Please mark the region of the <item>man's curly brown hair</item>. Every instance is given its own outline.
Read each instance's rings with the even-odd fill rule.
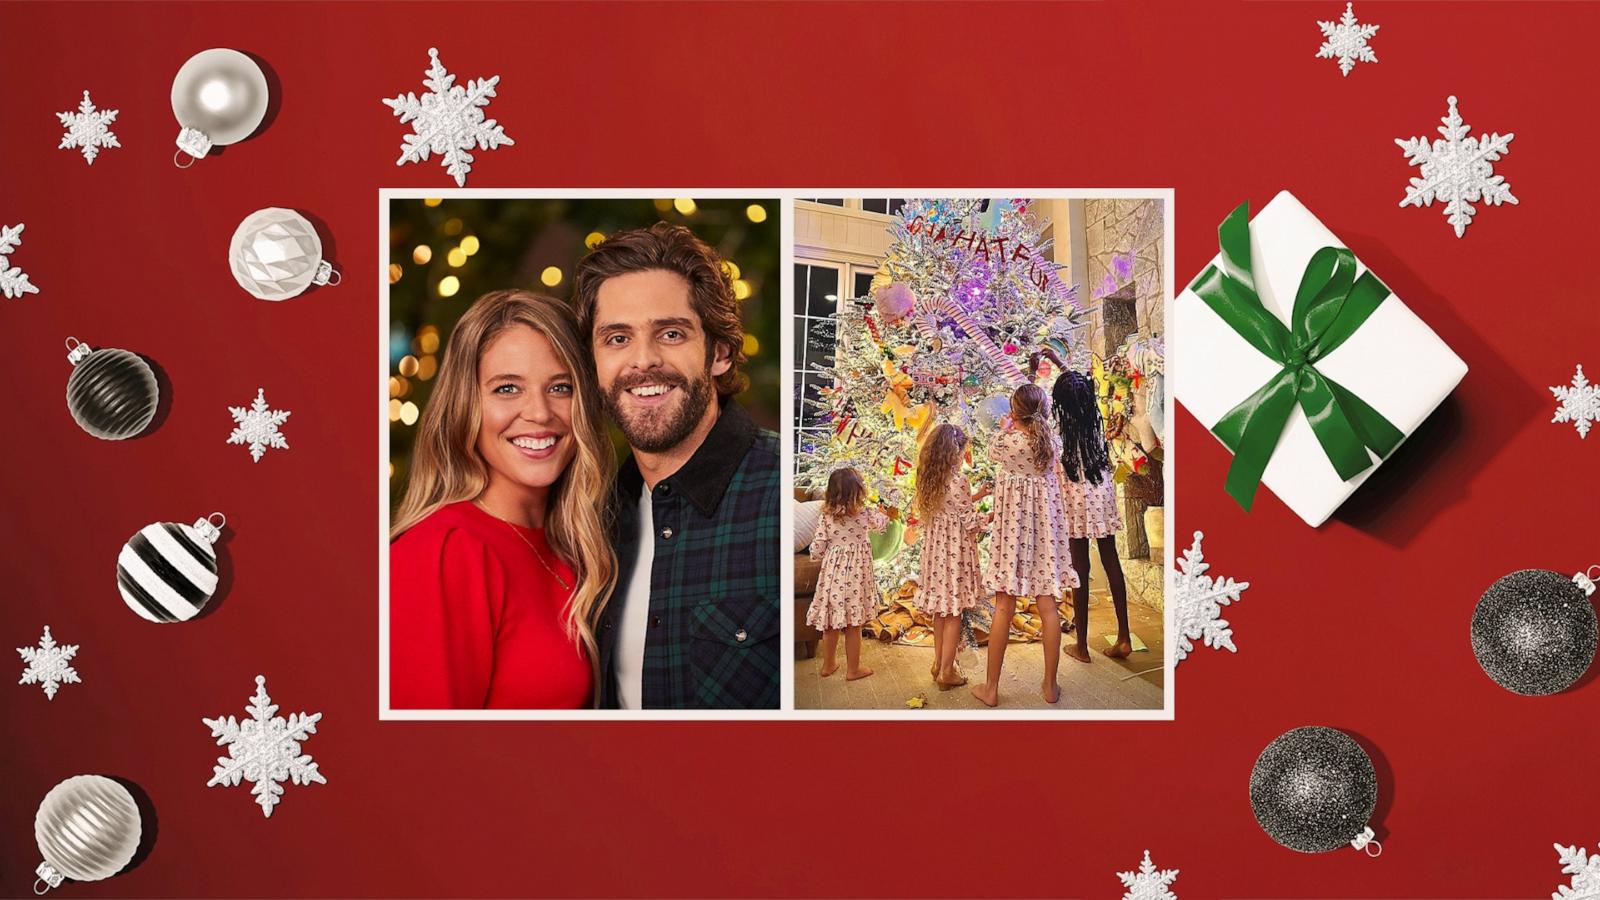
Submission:
[[[719,396],[736,395],[748,385],[748,379],[739,368],[748,359],[743,351],[744,335],[738,302],[721,256],[684,226],[659,222],[649,227],[618,232],[605,239],[576,265],[573,300],[583,334],[592,342],[595,310],[599,288],[607,279],[627,273],[657,270],[678,274],[689,283],[691,304],[707,337],[707,366],[712,365],[718,345],[727,350],[731,368],[714,380]]]

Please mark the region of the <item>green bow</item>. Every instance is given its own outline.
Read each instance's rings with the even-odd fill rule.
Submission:
[[[1302,276],[1288,328],[1264,306],[1255,289],[1250,261],[1248,201],[1239,205],[1218,227],[1221,262],[1205,269],[1190,288],[1241,337],[1283,368],[1275,377],[1228,413],[1211,429],[1234,454],[1226,480],[1226,491],[1248,512],[1261,478],[1297,401],[1328,458],[1342,479],[1348,480],[1372,466],[1368,447],[1383,459],[1404,439],[1402,432],[1364,401],[1317,370],[1315,365],[1349,338],[1390,294],[1388,288],[1369,271],[1356,278],[1356,260],[1348,249],[1325,247],[1314,253]]]

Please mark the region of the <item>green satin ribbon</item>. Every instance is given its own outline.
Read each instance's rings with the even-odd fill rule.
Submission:
[[[1288,327],[1264,306],[1255,289],[1250,259],[1249,212],[1248,202],[1242,203],[1218,226],[1221,262],[1204,270],[1190,288],[1243,339],[1283,368],[1277,375],[1226,415],[1211,429],[1234,454],[1226,479],[1226,490],[1246,511],[1250,510],[1261,476],[1298,401],[1332,466],[1346,481],[1372,466],[1368,448],[1384,459],[1403,439],[1403,433],[1363,400],[1316,369],[1315,365],[1349,338],[1391,293],[1370,271],[1355,278],[1356,261],[1349,249],[1325,247],[1317,251],[1305,267]]]

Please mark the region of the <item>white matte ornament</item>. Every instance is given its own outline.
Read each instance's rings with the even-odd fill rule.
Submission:
[[[118,873],[131,861],[137,849],[142,832],[141,816],[133,797],[123,785],[112,779],[97,775],[78,775],[62,781],[45,796],[35,817],[35,838],[44,862],[36,868],[35,894],[42,894],[59,885],[66,877],[85,882],[102,880]],[[38,888],[42,881],[46,886],[43,891]]]
[[[257,299],[276,301],[297,297],[312,285],[337,284],[340,276],[323,257],[320,238],[312,224],[294,209],[270,207],[256,211],[243,220],[232,237],[229,253],[230,268],[238,284]]]
[[[208,154],[213,146],[224,146],[239,142],[250,136],[261,124],[269,106],[269,87],[262,69],[248,55],[232,49],[214,48],[199,53],[187,60],[175,76],[171,92],[171,106],[181,127],[177,142],[179,153],[174,155],[174,163],[182,169]],[[191,158],[187,164],[179,162],[184,154]]]

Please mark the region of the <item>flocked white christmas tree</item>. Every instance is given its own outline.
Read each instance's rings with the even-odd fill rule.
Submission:
[[[1494,163],[1509,151],[1509,144],[1515,135],[1492,133],[1473,139],[1457,108],[1457,97],[1449,96],[1448,112],[1438,130],[1444,139],[1411,138],[1394,140],[1412,165],[1421,167],[1420,178],[1411,178],[1405,197],[1398,206],[1431,206],[1435,198],[1445,202],[1444,212],[1457,237],[1463,237],[1477,212],[1474,201],[1494,205],[1519,203],[1502,175],[1494,174]]]
[[[227,746],[229,755],[219,758],[207,786],[237,786],[244,780],[254,785],[251,791],[266,817],[270,817],[285,791],[282,782],[289,781],[296,785],[325,784],[325,779],[312,757],[301,752],[300,743],[316,732],[316,724],[322,717],[321,713],[295,713],[286,719],[275,715],[278,709],[266,691],[264,676],[257,675],[256,692],[247,708],[251,716],[241,722],[232,716],[201,720],[209,727],[219,746]]]
[[[1203,533],[1196,530],[1192,545],[1176,561],[1177,571],[1174,575],[1174,591],[1170,601],[1174,610],[1174,623],[1178,636],[1175,657],[1180,664],[1195,647],[1194,640],[1214,648],[1237,652],[1229,623],[1221,617],[1223,607],[1240,600],[1240,593],[1251,585],[1247,582],[1236,582],[1231,578],[1219,579],[1206,575],[1210,564],[1204,561],[1202,547]]]
[[[402,124],[412,123],[413,133],[405,135],[397,165],[426,161],[431,154],[439,154],[443,165],[459,186],[463,186],[474,162],[470,149],[491,150],[503,145],[515,145],[495,119],[485,119],[484,109],[495,95],[499,76],[469,80],[465,87],[455,85],[456,77],[443,66],[436,48],[429,48],[431,64],[423,83],[429,90],[420,97],[411,92],[382,101],[392,108]]]
[[[51,635],[49,626],[44,626],[42,639],[36,647],[16,648],[26,666],[18,683],[24,685],[39,684],[48,698],[52,701],[60,685],[81,683],[80,677],[69,663],[79,650],[79,645],[58,645]]]
[[[39,288],[31,283],[27,274],[19,267],[11,266],[8,257],[21,243],[21,236],[26,224],[20,224],[13,226],[0,226],[0,293],[9,298],[18,298],[27,293],[39,293]]]
[[[264,399],[264,389],[258,388],[258,395],[249,407],[228,407],[236,425],[226,443],[247,445],[254,462],[258,462],[268,449],[288,449],[286,437],[277,429],[291,416],[291,411],[279,411],[270,409]]]
[[[1570,386],[1551,386],[1550,390],[1559,404],[1551,423],[1573,423],[1580,438],[1586,438],[1593,422],[1600,419],[1600,385],[1591,384],[1583,373],[1582,366],[1578,365]]]
[[[1026,368],[1029,354],[1048,345],[1070,364],[1086,369],[1090,359],[1078,330],[1084,325],[1076,290],[1062,280],[1058,265],[1048,261],[1051,241],[1042,237],[1045,227],[1023,199],[994,200],[986,210],[978,199],[911,199],[888,226],[892,239],[875,283],[908,285],[916,299],[915,313],[899,322],[887,321],[866,296],[841,300],[832,341],[814,350],[835,356],[832,365],[813,364],[814,380],[824,384],[819,396],[803,400],[830,427],[826,438],[803,445],[798,461],[797,486],[821,492],[833,470],[847,465],[862,473],[873,499],[909,510],[920,436],[935,424],[956,423],[971,437],[971,453],[979,479],[990,475],[985,448],[998,431],[998,411],[1013,389],[1003,368]],[[917,544],[910,544],[877,566],[880,585],[888,590],[915,576],[918,566]],[[962,319],[981,331],[986,340],[973,339]]]

